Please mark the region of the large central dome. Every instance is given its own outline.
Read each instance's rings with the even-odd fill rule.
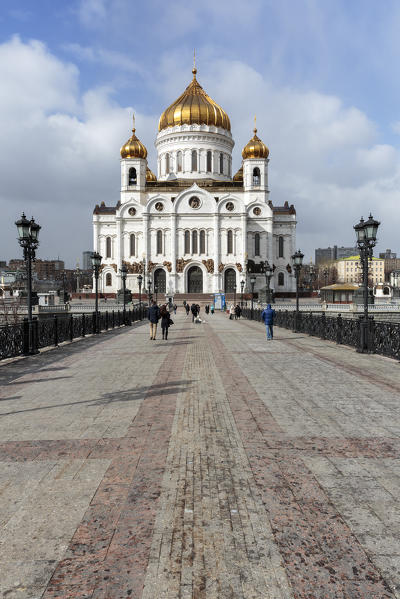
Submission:
[[[229,118],[225,111],[215,102],[210,98],[197,81],[196,76],[197,70],[193,68],[193,79],[181,96],[164,111],[160,118],[158,130],[160,131],[169,127],[178,126],[188,124],[205,124],[211,126],[215,126],[230,131],[231,127]]]

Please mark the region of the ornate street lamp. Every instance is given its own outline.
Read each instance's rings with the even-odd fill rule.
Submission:
[[[240,282],[241,294],[241,306],[243,309],[243,295],[245,283],[246,282],[242,279]]]
[[[298,291],[299,283],[299,279],[302,266],[302,262],[305,255],[298,249],[293,256],[292,254],[292,259],[295,272],[296,284],[296,308],[294,324],[294,332],[298,332],[299,305],[299,295]]]
[[[35,253],[39,244],[38,237],[41,228],[39,224],[35,222],[33,218],[29,221],[23,212],[21,219],[15,222],[18,232],[20,245],[23,249],[23,254],[27,267],[27,272],[28,294],[27,300],[28,304],[28,342],[25,353],[31,355],[38,353],[37,347],[37,343],[35,343],[33,326],[32,311],[32,263],[35,259]]]
[[[362,283],[364,306],[364,313],[360,323],[360,343],[359,352],[364,353],[369,351],[369,329],[368,306],[368,273],[369,261],[373,256],[373,247],[376,245],[377,233],[380,222],[374,220],[371,214],[366,222],[361,218],[360,222],[353,227],[356,233],[357,243],[359,249],[362,268],[362,275],[363,279]]]
[[[250,276],[251,294],[251,319],[253,319],[254,297],[254,288],[256,281],[256,277],[253,275]]]
[[[140,319],[142,319],[142,309],[141,294],[141,290],[143,278],[141,274],[139,274],[137,278],[139,289],[139,307]]]
[[[120,269],[120,272],[122,281],[123,291],[123,321],[125,325],[127,324],[126,319],[126,282],[128,270],[125,264],[124,263]]]
[[[148,288],[149,304],[152,298],[151,288],[152,286],[152,282],[149,278],[147,284]]]
[[[236,297],[237,285],[235,282],[233,286],[234,294],[234,299],[233,303],[235,307],[236,305]]]
[[[99,333],[98,326],[99,322],[98,305],[98,282],[102,257],[99,253],[93,252],[91,255],[92,266],[95,279],[95,334]]]
[[[324,278],[325,282],[325,287],[327,286],[328,282],[329,271],[328,268],[324,268],[323,273]]]
[[[273,269],[267,260],[263,262],[262,267],[265,277],[266,281],[266,302],[267,304],[271,303],[271,297],[270,282],[273,275]]]

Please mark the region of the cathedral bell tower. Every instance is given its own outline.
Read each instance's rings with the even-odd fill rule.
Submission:
[[[268,192],[268,175],[269,149],[256,134],[258,129],[254,128],[254,135],[249,141],[242,151],[243,163],[243,182],[245,191],[259,190],[264,192]]]
[[[128,141],[123,145],[120,151],[121,157],[121,191],[144,191],[146,186],[146,180],[149,181],[155,180],[155,176],[147,166],[147,150],[143,143],[138,139],[135,133],[135,120],[133,116],[133,124],[132,135]]]

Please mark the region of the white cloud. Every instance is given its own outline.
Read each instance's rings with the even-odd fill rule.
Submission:
[[[87,27],[92,28],[97,26],[101,23],[105,23],[107,12],[107,0],[80,0],[78,8],[78,16],[82,23]]]

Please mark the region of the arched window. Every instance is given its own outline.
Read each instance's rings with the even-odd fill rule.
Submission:
[[[112,286],[112,277],[111,273],[107,273],[106,276],[106,286]]]
[[[212,170],[212,153],[211,151],[207,151],[207,169],[206,167],[207,172],[211,172]]]
[[[135,256],[136,252],[136,243],[135,234],[131,234],[130,237],[130,256]]]
[[[158,231],[157,232],[157,244],[156,253],[158,254],[162,254],[162,231],[160,230]]]
[[[254,239],[255,244],[254,247],[254,255],[256,256],[260,256],[260,234],[258,233],[256,233]]]
[[[223,154],[221,153],[220,152],[219,161],[219,170],[220,174],[223,174],[224,166]]]
[[[106,240],[106,258],[111,258],[112,256],[112,242],[111,237],[107,237]]]
[[[193,231],[192,234],[192,254],[197,254],[198,252],[198,235],[197,231]]]
[[[227,254],[232,254],[233,252],[233,235],[232,230],[229,230],[227,234]]]
[[[178,172],[182,172],[182,153],[183,152],[179,151],[177,153],[177,170]]]
[[[190,233],[189,231],[185,231],[184,238],[184,253],[186,254],[190,254]]]
[[[206,231],[202,230],[200,232],[200,254],[205,254],[205,232]]]
[[[192,157],[191,155],[192,161],[192,171],[197,171],[197,151],[195,150],[192,151]]]
[[[169,174],[170,172],[170,156],[168,152],[165,157],[165,168],[166,174]]]
[[[278,257],[283,258],[284,256],[284,238],[281,236],[279,236],[278,241]]]
[[[278,286],[284,286],[285,282],[284,284],[284,273],[282,272],[281,271],[278,275]]]
[[[259,186],[260,184],[260,169],[257,167],[256,166],[253,170],[253,185],[255,186]]]
[[[136,169],[133,167],[132,166],[129,170],[129,183],[128,181],[129,186],[138,184],[137,183],[137,176]]]

